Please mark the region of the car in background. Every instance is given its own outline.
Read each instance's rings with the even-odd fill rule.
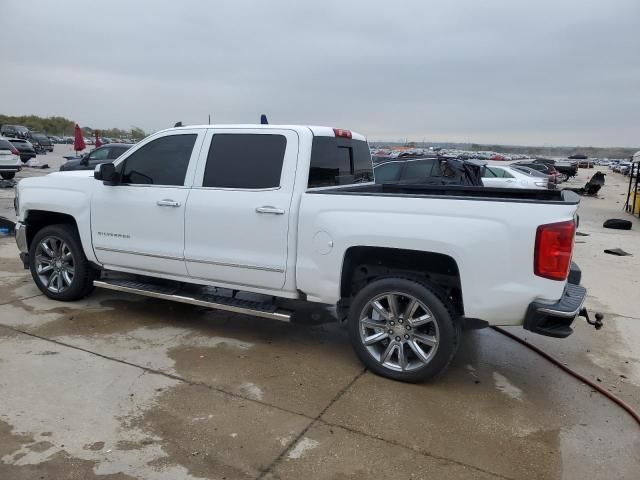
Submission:
[[[53,152],[54,148],[53,144],[49,137],[44,134],[39,132],[35,132],[31,131],[28,135],[28,140],[33,146],[37,153],[40,151],[43,152]]]
[[[16,172],[21,171],[22,164],[19,152],[14,145],[10,142],[8,138],[4,138],[0,137],[0,176],[5,180],[14,178]]]
[[[3,125],[0,128],[0,136],[11,138],[27,138],[29,131],[27,127],[19,125]]]
[[[14,138],[7,138],[11,142],[19,152],[20,158],[24,164],[25,163],[32,158],[36,158],[36,152],[32,144],[28,141],[24,139]]]
[[[97,148],[77,159],[70,159],[60,167],[59,171],[88,170],[94,170],[97,165],[104,163],[112,162],[134,145],[130,144],[126,144],[110,143],[110,144]]]
[[[544,162],[539,160],[535,160],[531,161],[519,161],[512,165],[519,165],[523,166],[539,171],[548,176],[551,183],[557,184],[561,183],[561,174],[556,170],[555,166]]]
[[[480,177],[480,169],[483,162],[471,160],[464,160],[434,156],[433,157],[411,158],[399,158],[373,166],[375,183],[382,184],[401,183],[405,184],[410,183],[428,185],[454,185],[483,186]]]
[[[482,169],[482,182],[485,187],[504,188],[539,189],[549,189],[549,178],[539,176],[520,170],[514,164],[510,166],[494,165],[485,165]]]
[[[593,168],[595,163],[594,160],[590,159],[583,159],[578,162],[578,167],[581,168]]]
[[[578,172],[578,162],[575,160],[566,159],[568,160],[556,160],[554,165],[556,170],[560,173],[562,180],[566,181],[576,176]]]
[[[628,175],[631,168],[632,163],[629,161],[623,161],[618,164],[617,169],[613,170],[624,175]]]

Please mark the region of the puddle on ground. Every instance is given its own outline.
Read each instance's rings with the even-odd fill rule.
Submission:
[[[3,345],[3,361],[0,365],[0,376],[3,380],[1,422],[12,427],[9,435],[2,435],[0,464],[21,467],[54,464],[59,459],[69,457],[85,462],[85,471],[89,466],[96,475],[125,474],[135,478],[174,479],[195,479],[182,466],[164,461],[167,455],[160,445],[160,439],[133,425],[133,420],[154,406],[158,396],[164,391],[175,386],[177,381],[158,375],[146,375],[140,369],[110,362],[95,356],[65,348],[60,351],[53,362],[37,354],[51,347],[47,342],[21,337]],[[122,442],[134,442],[139,446],[135,450],[118,448]],[[24,382],[25,375],[32,381]]]

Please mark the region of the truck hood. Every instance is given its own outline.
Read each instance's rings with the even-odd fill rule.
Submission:
[[[83,190],[88,189],[90,182],[97,181],[93,179],[93,171],[89,170],[80,170],[76,171],[53,172],[45,176],[25,178],[19,181],[17,187],[19,191],[30,188],[35,188],[40,189],[47,188],[58,189],[62,188],[74,190],[82,189]]]

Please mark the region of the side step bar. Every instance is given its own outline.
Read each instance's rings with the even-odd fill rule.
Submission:
[[[127,280],[111,279],[107,280],[94,280],[94,286],[107,289],[135,294],[215,309],[287,322],[291,320],[292,312],[280,309],[274,304],[234,298],[205,292],[183,292],[178,288],[170,286],[158,285]]]

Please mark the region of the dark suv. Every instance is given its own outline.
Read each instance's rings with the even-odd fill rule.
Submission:
[[[29,141],[19,138],[8,138],[8,139],[18,151],[21,159],[24,164],[30,159],[36,157],[36,152],[33,146]]]
[[[19,125],[3,125],[0,129],[0,136],[12,138],[22,138],[24,139],[28,137],[29,131],[27,127]]]
[[[27,137],[31,144],[33,145],[37,152],[40,151],[47,152],[45,151],[53,152],[54,148],[53,144],[49,137],[42,133],[38,132],[29,132]]]
[[[110,143],[110,144],[100,147],[76,159],[70,159],[60,167],[59,171],[86,170],[94,170],[97,165],[104,163],[112,162],[126,151],[133,146],[132,144]]]

